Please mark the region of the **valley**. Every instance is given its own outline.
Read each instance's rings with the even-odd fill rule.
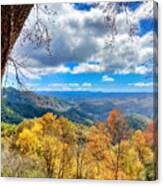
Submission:
[[[17,124],[21,122],[25,119],[31,119],[29,118],[39,117],[48,112],[51,112],[59,117],[63,116],[74,122],[83,124],[87,125],[91,125],[100,121],[106,121],[108,117],[110,112],[115,108],[121,110],[125,114],[128,119],[128,122],[131,123],[132,127],[140,128],[148,123],[153,120],[153,95],[150,93],[114,93],[92,92],[80,92],[76,91],[72,92],[42,92],[20,91],[13,88],[7,88],[3,89],[2,98],[2,121],[10,123],[15,123]]]

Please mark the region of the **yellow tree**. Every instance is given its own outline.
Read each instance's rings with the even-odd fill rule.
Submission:
[[[53,134],[54,134],[53,124],[54,125],[56,117],[52,114],[51,113],[47,113],[42,117],[37,119],[26,121],[18,128],[16,138],[16,144],[19,149],[20,149],[21,153],[26,154],[24,155],[30,156],[34,159],[44,160],[47,174],[48,177],[54,177],[56,174],[55,170],[59,169],[57,162],[59,162],[58,158],[59,158],[61,154],[61,150],[62,144]]]
[[[86,144],[86,133],[88,129],[88,128],[81,125],[77,125],[79,126],[76,126],[76,145],[75,149],[76,153],[75,152],[76,156],[76,177],[77,179],[81,179],[83,176],[82,171],[83,173],[82,168],[83,170],[84,156],[83,158],[84,152],[84,148]]]
[[[58,174],[59,179],[60,178],[71,178],[75,177],[76,169],[74,168],[75,166],[75,152],[76,138],[75,129],[75,125],[67,119],[63,117],[59,117],[61,118],[56,119],[56,122],[54,126],[55,135],[57,138],[62,144],[61,149],[62,147],[62,152],[60,158],[61,158],[60,162],[60,166]]]
[[[115,147],[116,153],[116,163],[114,167],[115,167],[114,174],[114,179],[119,179],[118,174],[119,176],[119,171],[121,155],[121,141],[129,138],[130,136],[130,132],[127,121],[126,120],[122,112],[116,109],[114,109],[110,112],[109,117],[107,122],[107,126],[112,137],[112,144],[115,145],[116,143],[116,149]]]
[[[109,155],[108,148],[110,141],[110,137],[103,126],[102,122],[97,125],[99,126],[92,126],[89,130],[87,137],[87,144],[85,145],[84,154],[84,166],[83,173],[86,178],[97,179],[111,179],[112,177],[112,171],[111,169],[107,169],[106,165],[109,161]],[[107,171],[107,175],[106,173]]]
[[[62,143],[59,141],[53,136],[45,135],[43,138],[41,148],[41,154],[40,154],[44,159],[45,160],[47,176],[51,178],[52,177],[53,177],[57,178],[58,174],[60,159],[60,158],[62,151],[61,152]]]
[[[143,134],[141,130],[137,130],[133,136],[132,138],[133,144],[139,155],[139,159],[141,160],[143,164],[150,163],[152,160],[153,162],[153,153],[152,151],[148,146],[146,142]]]
[[[145,167],[145,175],[146,179],[151,180],[155,179],[156,177],[156,173],[155,160],[155,156],[154,158],[155,153],[152,150],[148,144],[148,143],[145,138],[143,132],[139,130],[137,130],[134,135],[133,134],[132,141],[133,145],[136,150],[138,154],[139,159]]]
[[[121,147],[121,157],[119,162],[119,166],[118,177],[119,179],[123,179],[140,180],[144,180],[144,166],[140,159],[139,159],[137,150],[135,148],[132,142],[132,140],[122,140],[120,145]]]

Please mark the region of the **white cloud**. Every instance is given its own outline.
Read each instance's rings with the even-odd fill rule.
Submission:
[[[21,80],[22,78],[25,79],[31,80],[35,79],[37,80],[41,79],[41,78],[37,72],[36,71],[34,72],[33,73],[32,68],[24,67],[23,68],[19,67],[18,70],[18,75]],[[13,80],[16,76],[16,71],[14,66],[12,65],[8,65],[8,68],[6,76],[10,76],[10,80],[11,79]],[[23,76],[21,75],[22,73],[23,75]]]
[[[81,85],[84,87],[91,87],[92,85],[92,84],[88,82],[85,82]]]
[[[78,87],[81,85],[78,83],[52,83],[54,84],[50,84],[47,86],[52,87]]]
[[[71,72],[71,69],[70,68],[63,65],[59,65],[59,66],[50,67],[46,67],[42,68],[41,67],[37,68],[38,67],[31,67],[31,68],[27,66],[22,68],[21,69],[20,67],[18,72],[21,72],[19,73],[20,75],[20,79],[21,77],[22,79],[21,74],[23,74],[23,77],[28,80],[40,80],[41,78],[41,76],[43,76],[51,74],[64,73],[62,74],[66,73]],[[8,71],[8,73],[14,75],[15,77],[15,70],[13,66],[9,66]]]
[[[135,83],[131,83],[127,84],[130,86],[141,87],[152,87],[153,86],[153,82],[147,82],[149,83],[141,82],[137,82]]]
[[[63,65],[59,65],[59,66],[50,67],[40,68],[34,68],[32,69],[34,73],[37,73],[41,75],[53,74],[60,73],[66,73],[70,72],[70,68]]]
[[[122,70],[120,70],[120,69],[116,71],[116,74],[128,74],[132,73],[137,74],[142,74],[142,75],[152,71],[152,65],[151,67],[147,67],[142,65],[142,66],[128,67],[127,67]]]
[[[107,48],[105,48],[97,53],[93,56],[92,56],[91,60],[94,61],[96,60],[101,61],[101,68],[103,68],[105,72],[106,71],[116,73],[125,73],[123,72],[131,73],[142,74],[148,72],[152,72],[152,68],[148,68],[150,69],[148,71],[145,66],[148,65],[153,62],[153,48],[151,44],[145,47],[143,46],[149,41],[147,40],[145,41],[143,37],[145,37],[153,41],[153,38],[152,33],[147,33],[148,37],[146,35],[141,38],[142,37],[135,36],[134,41],[130,40],[128,36],[128,34],[118,35],[116,37],[114,43],[114,47],[112,51]]]
[[[153,4],[154,6],[154,1],[145,1],[136,11],[135,10],[134,17],[137,22],[141,19],[144,19],[145,17],[145,19],[149,17],[153,17],[154,8]]]
[[[113,82],[115,80],[113,78],[108,76],[109,75],[105,75],[102,77],[102,81],[108,81]]]
[[[87,88],[92,87],[92,84],[89,82],[85,82],[81,83],[56,83],[48,84],[48,86],[46,86],[50,89],[55,90],[87,90]]]
[[[29,69],[33,71],[33,75],[27,75],[32,79],[48,74],[63,73],[68,73],[76,74],[88,72],[111,72],[121,74],[127,74],[132,73],[141,74],[152,73],[153,68],[148,64],[153,62],[153,32],[149,32],[145,35],[141,37],[137,36],[134,36],[132,41],[129,37],[128,33],[129,27],[126,21],[125,13],[118,13],[116,22],[118,34],[116,36],[114,42],[114,47],[112,50],[107,46],[105,44],[106,38],[111,38],[111,33],[104,23],[104,18],[101,9],[97,7],[90,10],[92,11],[79,11],[74,9],[71,4],[65,3],[51,4],[49,6],[57,11],[58,14],[55,18],[55,24],[50,24],[46,14],[40,13],[41,18],[43,19],[49,31],[52,35],[53,39],[51,46],[54,51],[54,56],[48,56],[42,47],[37,50],[32,50],[32,46],[29,42],[24,45],[24,47],[20,46],[20,42],[17,42],[15,47],[14,52],[21,55],[30,54],[34,62],[27,63]],[[153,15],[153,2],[143,3],[135,12],[128,11],[130,20],[138,24],[140,19],[150,17]],[[72,69],[71,69],[64,64],[71,61],[75,61],[79,64]],[[33,22],[33,11],[29,17],[30,22]],[[97,64],[89,63],[91,61],[99,62]]]
[[[140,74],[146,74],[146,73],[151,71],[153,69],[150,69],[144,66],[139,66],[135,68],[135,73]]]
[[[101,72],[105,70],[103,66],[99,64],[93,64],[88,62],[86,63],[82,63],[75,67],[73,69],[71,72],[73,74],[83,73],[88,72]]]

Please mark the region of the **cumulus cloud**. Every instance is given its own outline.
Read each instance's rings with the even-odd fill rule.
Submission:
[[[95,39],[100,37],[107,33],[107,30],[103,23],[103,15],[101,10],[93,8],[90,12],[86,12],[77,10],[73,8],[71,4],[66,3],[64,4],[57,4],[49,5],[49,7],[57,11],[58,15],[54,18],[55,20],[55,24],[49,24],[49,21],[47,19],[48,15],[41,14],[41,18],[44,22],[48,29],[51,34],[52,38],[51,47],[53,51],[53,56],[48,56],[44,50],[44,46],[42,46],[37,50],[32,50],[32,44],[28,42],[28,43],[24,44],[23,49],[20,43],[21,37],[16,44],[15,49],[15,53],[23,55],[30,52],[31,57],[39,61],[42,66],[56,66],[59,64],[65,63],[70,61],[74,61],[81,62],[85,61],[92,56],[92,54],[97,52],[99,48],[99,42]],[[32,11],[29,17],[29,22],[33,21],[33,13]],[[29,67],[31,64],[29,62]]]
[[[153,82],[147,82],[149,83],[141,82],[137,82],[135,83],[131,83],[127,84],[130,86],[141,87],[152,87],[153,86]]]
[[[27,67],[25,68],[21,68],[20,71],[26,79],[32,80],[37,79],[39,80],[43,76],[49,75],[52,74],[64,73],[63,74],[70,72],[70,68],[67,67],[63,65],[60,65],[52,67],[41,68],[37,68],[35,67],[31,68]],[[15,70],[14,68],[13,70],[9,70],[13,72],[10,73],[16,73],[14,72]]]
[[[108,76],[109,75],[105,75],[103,76],[102,77],[102,81],[108,81],[113,82],[115,80],[113,78]]]
[[[105,66],[101,66],[103,65],[96,63],[98,64],[94,63],[96,64],[87,62],[86,63],[82,63],[79,65],[73,68],[74,69],[70,72],[73,74],[83,73],[88,72],[101,72],[105,70],[104,67]]]
[[[79,83],[56,83],[50,84],[47,86],[54,87],[64,87],[62,86],[67,87],[90,87],[93,85],[89,82],[85,82],[81,84]]]
[[[93,86],[92,83],[88,82],[79,83],[77,82],[71,82],[63,83],[57,82],[55,83],[50,83],[46,85],[42,85],[41,83],[26,83],[26,87],[31,90],[40,91],[90,91]],[[8,86],[10,86],[9,84]]]
[[[120,69],[116,71],[116,74],[131,74],[129,73],[139,74],[143,75],[152,71],[152,65],[151,67],[147,67],[142,65],[143,66],[134,66],[136,67],[130,66],[132,67],[129,66],[121,70]]]
[[[79,83],[75,82],[71,83],[71,82],[67,83],[55,83],[49,84],[45,87],[41,87],[38,89],[43,90],[48,90],[59,91],[63,90],[61,91],[84,91],[89,90],[90,87],[92,87],[92,83],[88,82]]]
[[[32,45],[29,41],[22,47],[20,44],[21,36],[14,48],[14,53],[21,56],[22,55],[29,54],[32,60],[27,63],[28,68],[33,70],[35,75],[33,77],[39,78],[41,76],[52,73],[69,73],[76,74],[90,72],[109,72],[121,74],[127,74],[131,73],[140,74],[152,73],[153,67],[152,68],[153,58],[153,36],[156,36],[152,31],[142,36],[134,36],[133,40],[129,39],[128,31],[129,27],[126,21],[125,14],[122,12],[118,14],[116,23],[118,29],[118,33],[115,38],[114,43],[114,48],[112,49],[105,45],[106,38],[111,38],[111,33],[104,23],[103,13],[100,8],[94,7],[89,11],[82,11],[76,10],[70,3],[56,4],[47,5],[51,8],[57,11],[57,15],[55,18],[55,24],[50,24],[46,14],[40,13],[41,18],[44,22],[53,38],[52,39],[51,47],[53,51],[53,55],[49,57],[46,53],[43,46],[36,50],[34,50]],[[134,12],[128,10],[129,15],[137,25],[141,19],[154,16],[153,15],[152,11],[153,5],[153,2],[144,3]],[[76,66],[70,69],[66,64],[71,63],[69,62],[76,61]],[[30,25],[33,22],[34,12],[31,12],[29,19]],[[90,63],[90,61],[98,62],[96,63]],[[146,9],[151,10],[147,12]]]
[[[154,61],[149,61],[153,59],[153,48],[151,44],[150,44],[146,47],[144,47],[148,41],[143,38],[136,36],[134,41],[130,40],[129,39],[127,34],[122,34],[124,35],[117,35],[114,42],[114,47],[110,53],[108,49],[109,48],[106,48],[100,51],[93,56],[92,56],[91,60],[96,60],[101,61],[101,65],[106,71],[110,71],[114,73],[122,73],[126,72],[126,74],[129,73],[143,74],[142,72],[146,73],[147,72],[152,72],[152,68],[149,68],[149,70],[147,70],[146,65],[148,65]],[[152,33],[148,33],[147,36],[143,36],[149,39],[150,41],[154,38]]]
[[[41,76],[49,74],[64,73],[68,73],[70,70],[70,68],[63,65],[57,65],[59,66],[49,67],[44,68],[46,69],[36,68],[32,68],[32,72],[40,75]]]
[[[85,82],[81,85],[84,87],[91,87],[92,85],[92,83],[86,82]]]
[[[50,84],[47,86],[54,87],[64,87],[62,86],[67,87],[79,87],[79,83],[52,83],[54,84]]]
[[[155,10],[154,9],[154,1],[147,1],[141,5],[134,13],[134,17],[137,22],[141,19],[142,19],[146,18],[145,19],[149,17],[153,17],[155,15],[153,14]]]

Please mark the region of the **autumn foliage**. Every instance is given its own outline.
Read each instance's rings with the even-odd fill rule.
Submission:
[[[50,113],[48,113],[39,118],[24,121],[20,125],[12,127],[12,125],[4,124],[2,126],[2,160],[3,158],[2,173],[3,176],[15,176],[38,177],[60,178],[95,179],[101,179],[144,180],[153,180],[156,178],[155,169],[156,162],[155,153],[152,147],[154,143],[153,136],[152,138],[154,124],[149,124],[145,131],[134,131],[130,129],[123,113],[118,110],[112,110],[106,123],[100,122],[89,127],[80,124],[76,124],[63,117],[58,117]],[[15,162],[13,166],[19,167],[18,171],[12,170],[11,162]]]

